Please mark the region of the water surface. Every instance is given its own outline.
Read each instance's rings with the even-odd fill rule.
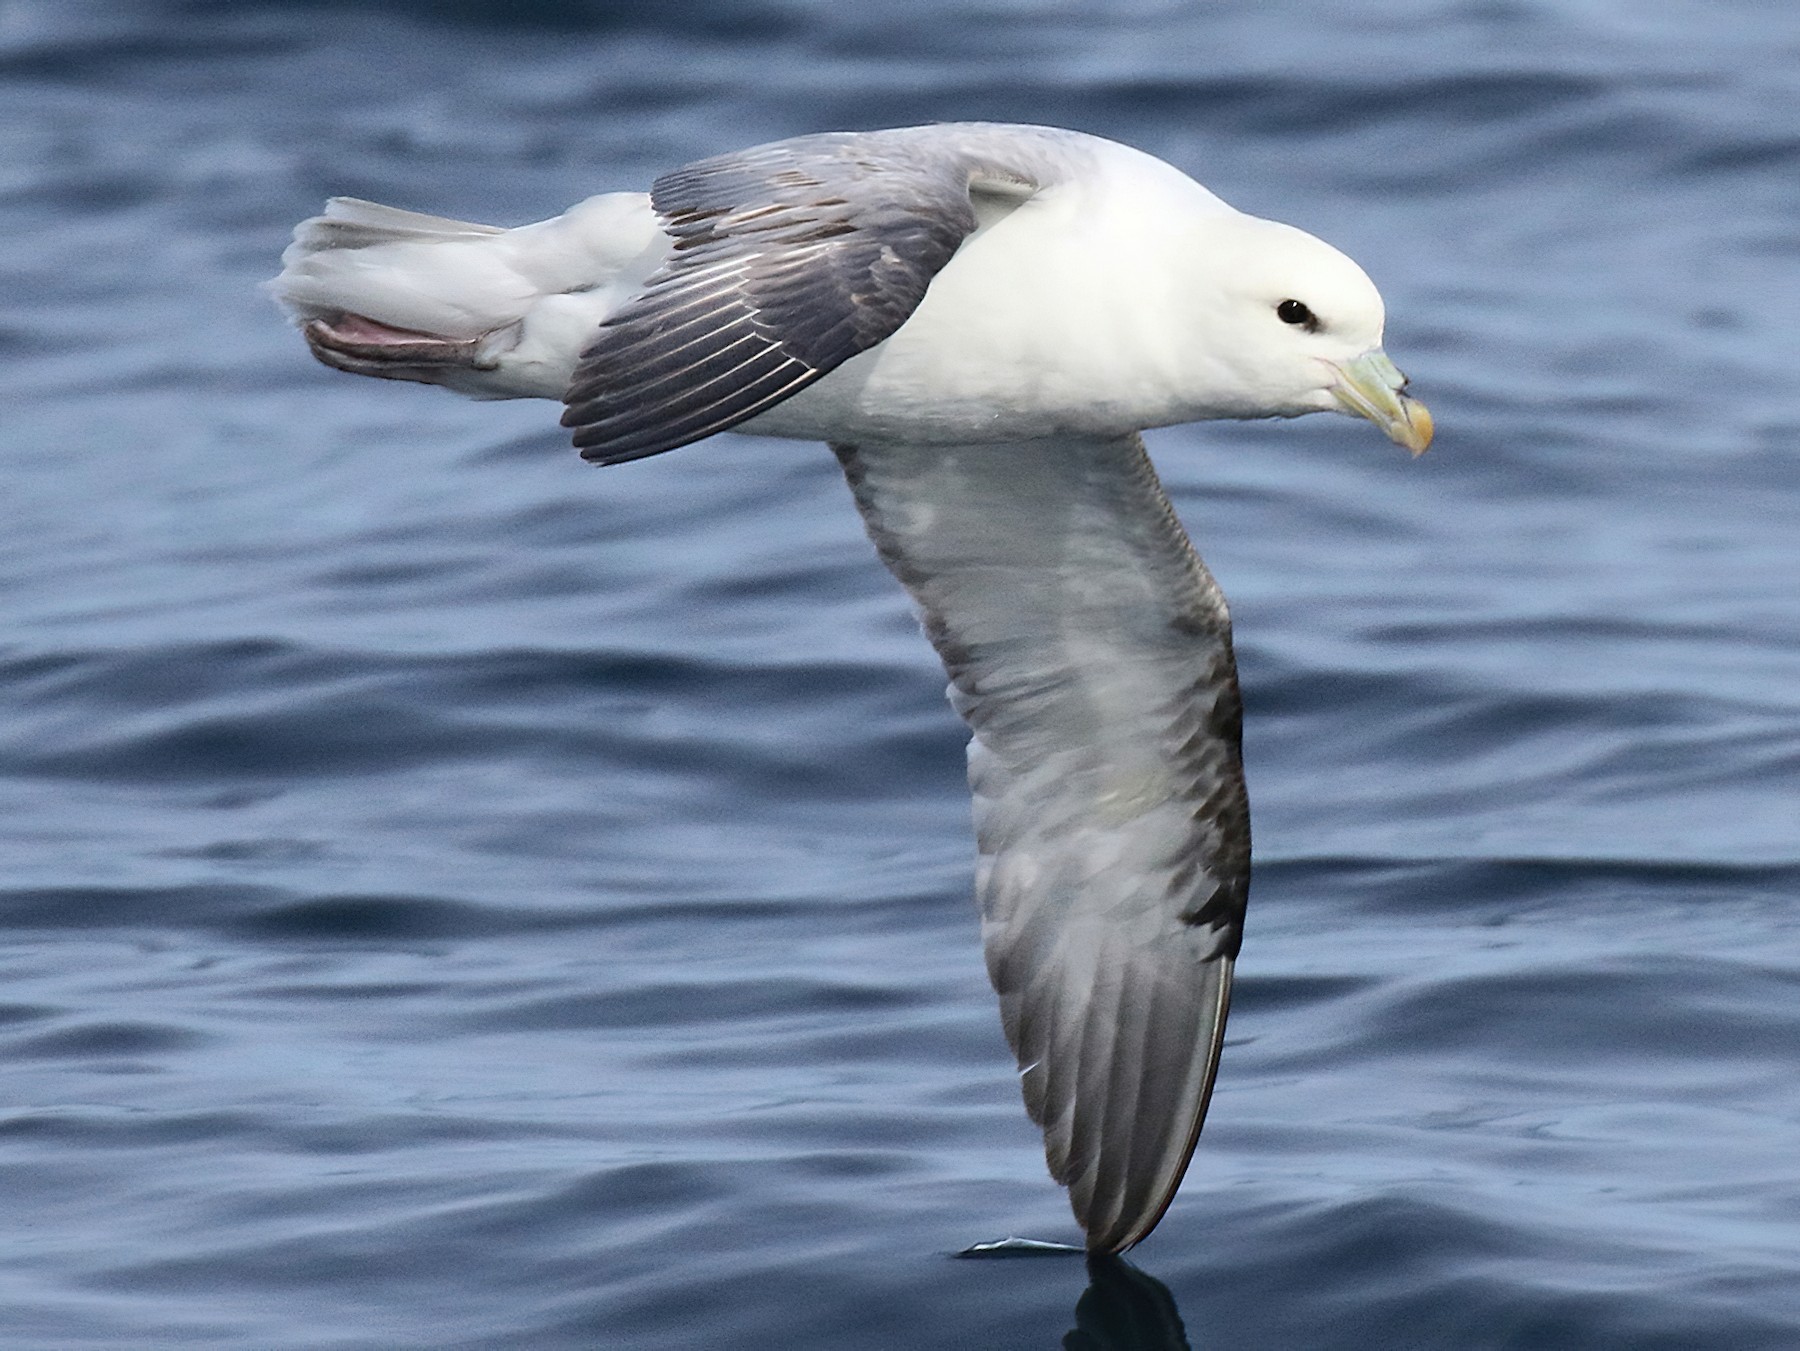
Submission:
[[[337,4],[14,1],[0,10],[0,597],[0,1058],[0,1345],[22,1348],[1058,1347],[1281,1347],[1782,1348],[1800,1343],[1800,924],[1800,544],[1800,355],[1789,304],[1800,246],[1800,16],[1758,3],[977,4]],[[951,1262],[946,1253],[998,1235],[1075,1236],[1022,1108],[978,955],[960,731],[904,600],[873,557],[825,448],[733,437],[603,473],[580,465],[545,405],[483,405],[316,368],[259,292],[293,224],[333,192],[513,224],[704,154],[790,133],[961,118],[1045,120],[1122,138],[1184,166],[1236,205],[1313,229],[1363,261],[1389,299],[1389,348],[1438,415],[1440,443],[1416,463],[1344,419],[1167,430],[1151,442],[1175,501],[1233,602],[1245,688],[1258,865],[1231,1044],[1190,1180],[1132,1270],[1065,1261]]]

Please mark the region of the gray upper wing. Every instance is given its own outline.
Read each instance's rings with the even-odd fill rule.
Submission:
[[[575,368],[562,420],[586,459],[611,464],[659,453],[731,427],[783,400],[893,333],[915,310],[931,280],[977,225],[971,184],[1010,187],[1022,198],[1038,184],[1033,143],[1011,146],[992,130],[922,129],[809,136],[700,161],[658,179],[650,199],[675,244],[639,294],[607,319]]]
[[[1167,503],[1138,438],[992,446],[836,448],[881,556],[913,595],[951,678],[951,700],[970,724],[984,945],[1029,1111],[1045,1132],[1047,1157],[1096,1251],[1122,1251],[1150,1232],[1173,1196],[1195,1145],[1216,1071],[1248,887],[1249,827],[1240,756],[1241,711],[1225,604]]]

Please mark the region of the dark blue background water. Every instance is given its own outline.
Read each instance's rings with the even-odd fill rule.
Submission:
[[[9,1348],[1052,1348],[1179,1347],[1229,1347],[1787,1348],[1800,1344],[1800,389],[1800,8],[1753,1],[1127,3],[254,4],[8,0],[0,6],[0,1058],[0,1343]],[[1175,429],[1152,438],[1172,495],[1235,604],[1259,863],[1232,1037],[1208,1129],[1181,1199],[1135,1259],[1162,1287],[1062,1260],[966,1264],[945,1253],[1004,1233],[1074,1236],[1022,1109],[978,956],[960,732],[902,597],[876,563],[823,447],[731,438],[610,472],[582,467],[544,405],[487,405],[323,371],[259,293],[293,224],[332,192],[515,224],[706,153],[802,131],[972,117],[1059,122],[1127,140],[1182,165],[1240,207],[1312,228],[1362,260],[1387,293],[1390,349],[1438,416],[1439,445],[1417,463],[1346,419]]]

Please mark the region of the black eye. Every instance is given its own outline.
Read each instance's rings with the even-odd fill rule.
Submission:
[[[1291,298],[1280,302],[1275,309],[1281,321],[1288,324],[1303,327],[1310,331],[1317,331],[1320,326],[1319,320],[1310,308],[1302,302]]]

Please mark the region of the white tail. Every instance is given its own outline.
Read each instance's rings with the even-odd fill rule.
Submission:
[[[661,258],[667,244],[643,194],[609,194],[587,199],[559,217],[512,229],[446,219],[352,198],[331,198],[323,214],[299,225],[270,290],[301,326],[316,356],[328,365],[359,374],[440,384],[479,398],[561,397],[580,352],[601,320],[630,294]]]

